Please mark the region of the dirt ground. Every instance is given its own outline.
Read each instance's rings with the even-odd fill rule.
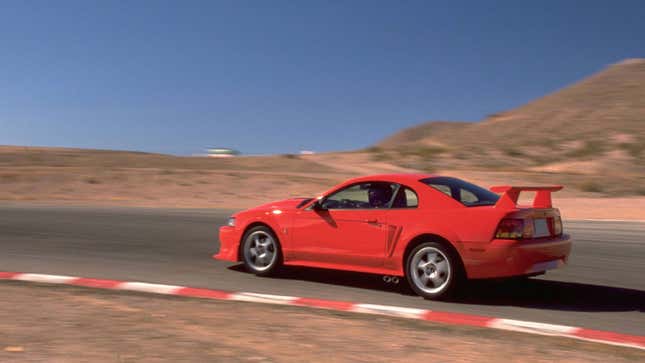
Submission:
[[[189,171],[132,170],[103,173],[99,176],[82,171],[70,170],[61,175],[59,169],[54,176],[47,171],[39,170],[21,171],[20,181],[2,183],[2,168],[0,168],[0,203],[63,205],[152,207],[157,208],[212,208],[238,210],[248,208],[272,201],[293,197],[314,197],[353,175],[335,174],[306,175],[295,173],[290,174],[236,171],[199,172]],[[564,219],[608,219],[645,220],[645,214],[641,206],[645,204],[645,197],[624,197],[620,198],[598,197],[562,192],[553,195],[554,206],[560,209]],[[485,186],[505,184],[490,177],[465,178]]]
[[[282,306],[271,306],[249,303],[216,301],[88,289],[64,286],[36,285],[5,281],[0,283],[0,362],[175,362],[179,361],[210,362],[398,362],[425,361],[450,362],[629,362],[645,360],[645,353],[639,350],[591,343],[561,338],[437,324],[401,319]]]
[[[369,174],[415,172],[419,170],[380,160],[371,153],[361,152],[331,153],[311,155],[280,155],[222,159],[181,157],[166,155],[112,151],[53,148],[27,148],[0,146],[0,201],[7,203],[28,203],[160,207],[241,209],[276,200],[292,197],[314,197],[350,177]],[[566,189],[553,195],[555,205],[567,219],[620,219],[645,220],[645,214],[640,206],[645,205],[645,195],[624,195],[611,193],[605,179],[578,173],[509,171],[489,169],[442,169],[432,171],[438,174],[455,176],[486,187],[494,185],[540,185],[563,184]],[[614,175],[611,183],[618,183]]]

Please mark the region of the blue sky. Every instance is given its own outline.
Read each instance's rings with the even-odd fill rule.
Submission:
[[[582,78],[624,58],[645,57],[645,1],[389,1],[238,1],[1,1],[0,10],[0,144],[62,146],[137,150],[182,154],[200,153],[206,146],[227,146],[249,153],[287,153],[307,149],[324,151],[365,147],[402,128],[429,120],[477,121],[489,114],[515,107]]]

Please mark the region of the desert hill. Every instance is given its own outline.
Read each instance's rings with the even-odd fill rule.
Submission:
[[[508,151],[509,156],[518,156],[511,149],[540,161],[540,154],[548,154],[551,161],[554,155],[559,159],[575,158],[581,156],[596,156],[612,150],[626,150],[634,159],[643,158],[642,152],[645,147],[645,59],[630,59],[610,66],[600,72],[572,85],[512,110],[498,113],[476,123],[429,122],[400,132],[382,141],[378,146],[385,148],[401,148],[428,145],[441,145],[448,149],[465,150],[480,148]]]
[[[629,179],[637,179],[645,174],[645,59],[630,59],[610,66],[589,77],[520,107],[492,115],[480,122],[470,123],[428,122],[399,132],[387,138],[371,149],[386,157],[417,156],[408,162],[422,167],[439,169],[452,168],[493,169],[535,171],[592,175],[608,175]]]

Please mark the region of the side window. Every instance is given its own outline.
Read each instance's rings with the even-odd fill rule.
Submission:
[[[479,201],[479,200],[475,194],[468,190],[463,188],[455,187],[455,192],[459,191],[457,196],[452,196],[452,189],[450,185],[438,184],[430,184],[430,186],[440,191],[449,196],[459,200],[462,203],[467,205],[475,203]]]
[[[407,207],[412,208],[412,207],[416,208],[418,205],[418,197],[416,193],[410,189],[406,188],[404,189],[405,193],[407,202]]]
[[[411,189],[407,187],[401,186],[393,203],[391,208],[416,208],[418,205],[418,198],[416,193]]]
[[[450,186],[442,184],[428,184],[432,187],[438,190],[451,197],[452,197],[451,190]]]
[[[469,207],[478,206],[495,205],[499,199],[498,195],[486,189],[459,179],[448,177],[430,177],[419,181],[449,196],[464,205]]]
[[[394,184],[382,182],[366,182],[347,187],[325,198],[322,205],[325,209],[364,209],[387,208],[392,200],[395,188]]]
[[[477,203],[479,200],[475,194],[465,189],[460,189],[460,201],[464,204],[468,205],[470,204]]]

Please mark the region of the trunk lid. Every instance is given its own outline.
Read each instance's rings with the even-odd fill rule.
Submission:
[[[494,192],[502,193],[494,208],[509,211],[500,222],[500,227],[498,227],[498,235],[502,225],[505,220],[521,220],[523,229],[521,238],[552,238],[560,236],[563,232],[562,223],[560,212],[557,208],[553,208],[552,203],[551,193],[561,190],[563,186],[496,186],[489,189]],[[528,191],[535,192],[534,200],[530,206],[521,206],[517,204],[521,192]]]

